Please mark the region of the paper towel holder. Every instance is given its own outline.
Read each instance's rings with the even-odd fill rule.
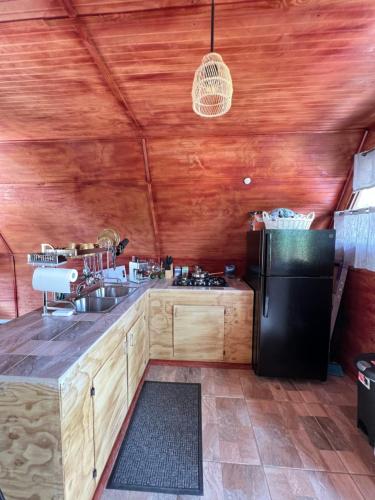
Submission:
[[[67,314],[70,315],[75,311],[75,306],[72,300],[65,299],[66,293],[68,297],[70,297],[71,291],[71,283],[77,279],[78,274],[75,269],[59,269],[55,266],[51,269],[52,265],[37,265],[33,264],[35,268],[32,280],[33,288],[42,292],[43,296],[42,316],[48,316],[57,310],[61,311],[66,310]],[[50,304],[49,300],[48,293],[53,293],[53,299]],[[65,297],[58,297],[57,294],[63,292]],[[55,272],[58,274],[56,283],[56,279]],[[61,281],[61,273],[63,273],[62,282]],[[42,274],[47,273],[47,277]],[[64,305],[68,304],[68,308]]]
[[[43,295],[43,301],[42,316],[49,316],[55,311],[61,309],[61,307],[49,305],[48,298],[48,292],[44,290]],[[57,302],[60,304],[67,304],[70,306],[69,309],[73,309],[73,311],[75,311],[75,307],[72,301],[64,300],[58,300]]]

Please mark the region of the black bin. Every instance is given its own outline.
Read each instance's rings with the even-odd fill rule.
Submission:
[[[355,363],[358,370],[358,377],[357,381],[358,393],[358,404],[357,423],[358,427],[366,433],[371,446],[375,446],[375,353],[365,353],[367,354],[362,354],[356,358]]]

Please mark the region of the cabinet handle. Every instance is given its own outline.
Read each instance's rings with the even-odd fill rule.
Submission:
[[[131,332],[129,342],[130,342],[130,346],[133,347],[134,345],[133,339],[133,335]]]

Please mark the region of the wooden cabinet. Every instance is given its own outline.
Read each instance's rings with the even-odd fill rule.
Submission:
[[[48,384],[20,380],[2,377],[0,385],[0,488],[6,500],[27,499],[62,499],[64,492],[63,473],[61,465],[61,428],[59,414],[60,410],[58,386],[52,383]]]
[[[224,306],[174,305],[173,310],[173,355],[175,359],[186,360],[217,361],[223,361],[224,355]]]
[[[198,350],[202,347],[210,357],[204,359],[211,361],[215,360],[233,363],[251,363],[253,307],[253,292],[249,289],[241,291],[218,291],[176,290],[150,290],[149,311],[150,359],[172,359],[203,360],[203,357],[199,357]],[[224,314],[224,339],[223,356],[219,356],[219,349],[212,354],[207,352],[208,344],[204,345],[203,335],[209,336],[205,341],[212,345],[210,337],[213,333],[212,329],[207,328],[203,325],[212,320],[216,325],[216,337],[221,340],[221,322],[217,319],[222,316],[215,307],[221,307]],[[182,317],[175,317],[175,309],[178,315]],[[213,314],[208,321],[208,314]],[[219,343],[220,351],[223,345]],[[199,309],[201,306],[208,309]],[[196,342],[198,347],[194,347]]]
[[[88,500],[92,498],[96,488],[96,481],[93,474],[95,466],[93,433],[94,435],[92,400],[90,392],[92,385],[92,376],[97,364],[91,359],[87,359],[85,356],[69,370],[60,383],[60,402],[61,412],[59,416],[61,420],[61,436],[62,458],[63,486],[65,500],[77,499]]]
[[[148,355],[149,347],[147,331],[147,325],[145,315],[142,315],[135,323],[129,331],[127,335],[128,357],[128,404],[130,405],[148,362]]]
[[[250,363],[252,328],[253,291],[249,290],[239,292],[227,291],[149,290],[114,322],[102,318],[103,330],[64,374],[60,379],[42,381],[30,379],[18,380],[3,378],[0,384],[0,430],[5,444],[0,452],[1,486],[6,498],[38,497],[43,499],[90,500],[93,496],[114,443],[150,358],[213,361],[240,363]],[[39,422],[43,428],[42,441],[34,423]],[[10,438],[16,428],[17,440]]]
[[[90,351],[85,354],[66,374],[60,383],[62,466],[64,476],[64,500],[90,500],[93,496],[119,431],[127,413],[129,389],[134,395],[143,372],[129,382],[128,358],[131,364],[130,372],[135,365],[135,350],[129,357],[127,343],[132,332],[134,340],[139,338],[136,334],[138,325],[146,325],[145,318],[147,302],[143,296],[121,317],[111,326]],[[144,329],[143,342],[147,345],[148,334]],[[148,351],[143,359],[144,367],[148,361]],[[94,387],[95,393],[91,393]]]
[[[115,350],[100,369],[93,379],[91,391],[93,399],[94,444],[95,454],[95,466],[96,472],[99,477],[102,473],[122,424],[126,416],[128,405],[127,354],[126,353],[126,341],[124,340],[119,344]]]

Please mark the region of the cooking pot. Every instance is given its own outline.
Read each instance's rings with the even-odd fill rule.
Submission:
[[[192,277],[198,279],[204,279],[208,277],[209,275],[209,273],[205,271],[204,272],[200,266],[196,266],[195,265],[194,270],[192,273]]]
[[[205,271],[204,272],[200,266],[196,266],[195,265],[194,270],[191,274],[192,278],[204,280],[205,279],[214,276],[218,276],[224,274],[223,272],[209,273]]]

